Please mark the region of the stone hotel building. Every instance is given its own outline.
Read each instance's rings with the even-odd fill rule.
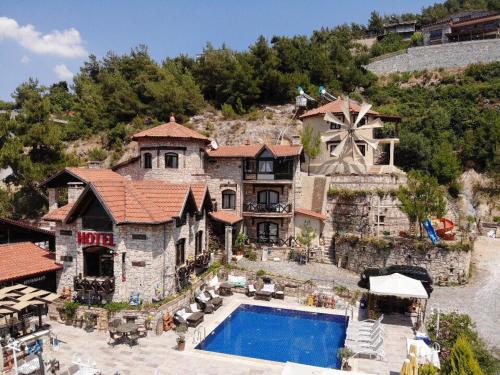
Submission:
[[[226,252],[230,257],[232,244],[238,232],[244,231],[251,241],[261,245],[288,245],[296,233],[296,223],[312,222],[319,229],[325,217],[319,213],[299,207],[301,186],[299,179],[302,145],[267,145],[215,146],[205,136],[177,123],[172,117],[170,122],[138,133],[133,138],[137,143],[137,156],[110,169],[88,168],[67,168],[46,180],[43,185],[49,190],[49,211],[44,217],[56,231],[56,261],[63,266],[57,278],[58,292],[67,287],[73,289],[81,300],[96,302],[115,300],[128,301],[130,296],[139,293],[144,301],[156,300],[175,293],[189,281],[190,274],[202,272],[211,261],[207,249],[209,220],[225,246]]]

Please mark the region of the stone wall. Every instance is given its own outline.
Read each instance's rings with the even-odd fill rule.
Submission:
[[[206,250],[206,214],[199,220],[193,215],[188,215],[186,224],[178,227],[173,223],[168,223],[164,225],[114,225],[113,231],[115,244],[113,248],[116,254],[114,260],[115,292],[113,296],[113,301],[128,301],[131,292],[139,292],[145,301],[150,301],[158,289],[163,296],[175,294],[175,244],[180,239],[185,239],[185,258],[194,257],[195,253],[195,236],[198,231],[203,231],[202,240],[202,250]],[[80,218],[71,224],[56,223],[56,260],[65,266],[58,279],[58,292],[61,292],[63,287],[73,288],[73,277],[84,273],[84,266],[83,247],[77,244],[77,232],[83,230]],[[145,235],[145,239],[134,239],[133,235]]]
[[[336,264],[359,274],[367,268],[378,268],[393,265],[409,265],[425,267],[437,285],[463,284],[468,281],[471,256],[471,251],[455,248],[450,248],[443,246],[434,246],[428,241],[424,240],[420,241],[398,237],[389,239],[385,238],[379,239],[366,237],[361,239],[353,236],[336,238],[332,245]]]
[[[205,157],[204,153],[205,143],[202,141],[191,140],[179,141],[170,140],[150,141],[144,140],[139,143],[138,148],[139,159],[116,168],[116,172],[132,180],[136,180],[155,179],[173,183],[203,181],[207,178],[204,173],[204,163]],[[174,153],[178,154],[178,168],[165,168],[165,153]],[[144,168],[144,153],[151,153],[152,157],[152,168],[148,169]]]
[[[236,206],[234,210],[228,210],[226,211],[236,214],[241,214],[241,211],[243,199],[242,178],[242,162],[240,158],[210,158],[205,163],[205,170],[208,177],[207,183],[212,200],[216,202],[218,211],[225,211],[227,209],[222,209],[222,191],[227,189],[236,192]]]
[[[490,40],[484,40],[445,44],[439,45],[410,48],[399,54],[391,55],[386,58],[382,57],[374,59],[368,64],[367,69],[377,74],[385,74],[395,72],[405,72],[412,71],[433,70],[441,68],[451,68],[464,67],[470,64],[477,63],[488,63],[496,61],[500,61],[500,39],[494,39]]]

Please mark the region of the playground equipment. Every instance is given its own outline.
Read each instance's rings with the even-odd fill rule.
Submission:
[[[439,218],[436,220],[440,223],[440,227],[436,229],[436,232],[438,236],[442,239],[447,241],[451,241],[455,240],[455,234],[454,230],[455,226],[454,222],[446,218]]]
[[[426,231],[430,239],[435,246],[439,241],[439,238],[432,224],[430,219],[427,219],[423,221],[422,224]]]

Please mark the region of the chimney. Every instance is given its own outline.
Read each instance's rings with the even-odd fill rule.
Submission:
[[[176,122],[174,121],[176,121],[174,116],[172,113],[169,120],[169,122],[174,123]]]
[[[98,169],[102,167],[102,162],[95,160],[91,160],[87,162],[87,167],[93,169]]]
[[[70,182],[67,184],[68,190],[68,203],[75,203],[78,198],[83,191],[85,187],[83,183],[79,182]]]

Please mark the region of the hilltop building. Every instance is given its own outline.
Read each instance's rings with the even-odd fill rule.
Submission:
[[[477,10],[475,11],[467,11],[458,13],[447,17],[430,24],[422,26],[424,45],[442,44],[446,43],[486,39],[494,39],[500,37],[500,12],[496,11],[491,11]]]

